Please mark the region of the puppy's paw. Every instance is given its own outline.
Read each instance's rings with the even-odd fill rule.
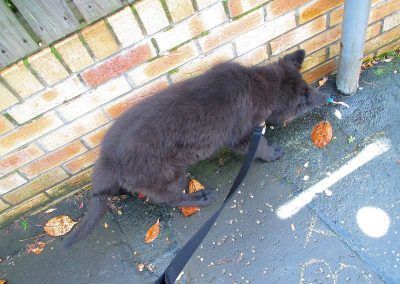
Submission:
[[[269,162],[274,161],[279,159],[285,154],[285,150],[281,147],[277,145],[271,145],[266,154],[265,158],[261,160],[263,160]]]
[[[200,196],[199,201],[199,206],[206,206],[213,203],[216,200],[217,196],[217,192],[214,190],[210,188],[206,188],[206,189],[195,192]]]

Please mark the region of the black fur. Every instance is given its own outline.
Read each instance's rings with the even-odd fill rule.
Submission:
[[[215,192],[209,189],[199,193],[187,194],[181,193],[186,186],[185,172],[188,166],[210,157],[223,147],[230,147],[240,153],[246,152],[251,132],[254,127],[265,121],[276,124],[289,121],[300,114],[327,101],[327,96],[310,87],[303,79],[299,71],[305,55],[303,50],[299,50],[270,65],[247,68],[235,63],[221,63],[202,75],[176,84],[156,94],[145,99],[127,111],[117,119],[104,138],[101,148],[101,153],[96,163],[92,179],[93,189],[93,196],[86,215],[65,243],[67,247],[85,237],[107,210],[107,198],[118,194],[121,187],[130,192],[141,192],[153,202],[166,204],[170,206],[204,206],[210,204],[215,196]],[[262,138],[256,157],[265,161],[272,161],[281,157],[285,152],[278,146],[269,144]]]

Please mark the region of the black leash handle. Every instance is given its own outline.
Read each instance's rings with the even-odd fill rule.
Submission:
[[[255,128],[252,136],[250,145],[244,161],[236,178],[227,196],[221,206],[200,228],[195,234],[183,247],[177,254],[165,271],[158,279],[155,283],[158,284],[173,284],[191,257],[197,249],[210,230],[213,225],[226,205],[230,200],[237,189],[245,177],[255,158],[255,156],[261,137],[264,133],[265,129],[265,125],[263,125]]]

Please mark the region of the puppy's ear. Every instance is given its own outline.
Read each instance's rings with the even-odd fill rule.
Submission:
[[[305,57],[305,51],[302,49],[301,49],[289,54],[288,54],[283,57],[283,60],[294,65],[296,68],[300,69]]]

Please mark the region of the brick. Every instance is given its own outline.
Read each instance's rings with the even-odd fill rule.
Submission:
[[[137,85],[141,85],[183,64],[193,59],[196,55],[196,49],[193,43],[188,43],[170,52],[165,54],[159,58],[150,62],[141,65],[128,73],[128,75],[133,82]]]
[[[194,13],[193,5],[192,4],[190,0],[182,0],[178,1],[174,0],[166,0],[166,3],[171,17],[173,21],[173,22],[177,22],[188,17],[189,16]]]
[[[275,55],[270,57],[269,62],[273,62],[280,59],[281,58],[286,55],[294,52],[300,49],[296,46],[295,46],[291,48],[283,51]]]
[[[67,195],[72,193],[76,191],[79,191],[85,188],[87,188],[87,186],[90,182],[92,173],[92,169],[89,169],[82,173],[68,179],[62,183],[51,188],[47,190],[46,189],[46,193],[50,195],[53,198],[65,197]]]
[[[109,101],[118,97],[132,89],[131,88],[126,79],[122,76],[112,80],[105,84],[100,86],[96,89],[94,89],[74,100],[62,106],[58,109],[59,113],[68,121],[74,120],[76,118],[104,104]]]
[[[383,4],[378,5],[371,9],[371,10],[369,18],[369,23],[371,23],[381,19],[393,13],[398,11],[400,6],[400,0],[390,0],[392,1],[388,1],[381,3]]]
[[[337,68],[336,62],[333,60],[331,60],[311,70],[306,72],[303,76],[306,82],[310,84],[316,81],[326,75],[336,70]]]
[[[60,83],[52,88],[48,88],[36,95],[32,96],[27,99],[21,104],[19,104],[11,108],[8,113],[20,124],[22,124],[47,111],[70,100],[86,91],[88,88],[81,82],[77,76],[73,76]]]
[[[229,12],[232,17],[235,17],[244,13],[250,10],[267,2],[269,2],[266,0],[228,0],[227,4],[228,6]]]
[[[307,54],[309,54],[330,44],[335,41],[339,40],[341,37],[341,27],[340,25],[325,31],[321,33],[300,45],[301,48],[305,50]]]
[[[366,31],[366,40],[368,40],[378,35],[380,35],[379,34],[381,30],[381,22],[377,22],[369,26]]]
[[[178,72],[172,74],[171,77],[174,82],[180,81],[192,77],[197,76],[201,74],[209,69],[216,64],[234,58],[233,47],[229,44],[221,47],[215,50],[209,54],[205,56],[201,56],[179,68]]]
[[[31,180],[42,173],[54,168],[67,161],[81,154],[86,151],[85,147],[78,141],[76,141],[58,150],[43,157],[24,167],[18,170]]]
[[[4,175],[30,162],[37,158],[41,157],[44,153],[43,151],[34,144],[31,144],[22,149],[4,157],[0,162],[0,175]]]
[[[311,0],[289,0],[291,1],[283,0],[274,0],[276,1],[271,1],[266,5],[267,17],[268,20],[271,20],[284,14],[291,11],[300,6],[310,1]]]
[[[69,162],[65,164],[65,167],[73,174],[74,174],[94,164],[100,152],[100,147],[91,150],[85,153]]]
[[[283,35],[278,38],[271,41],[270,43],[272,54],[275,55],[295,45],[300,43],[324,30],[326,26],[326,16],[321,16],[323,17],[318,18],[287,33]]]
[[[149,41],[147,41],[128,50],[123,52],[123,53],[113,57],[102,63],[86,71],[82,75],[84,79],[90,86],[95,87],[102,84],[136,66],[157,55],[154,50],[154,49]]]
[[[93,53],[97,60],[103,59],[118,51],[118,46],[113,36],[103,20],[89,26],[82,30],[82,35]]]
[[[182,22],[176,25],[172,28],[167,31],[160,32],[154,36],[160,49],[160,52],[163,52],[177,46],[182,43],[190,39],[199,35],[203,32],[209,30],[214,27],[222,23],[227,20],[226,14],[222,5],[215,5],[207,9],[203,10],[201,13],[197,14]]]
[[[268,55],[266,46],[263,45],[237,58],[235,61],[240,64],[244,66],[249,66],[249,67],[260,63],[266,61],[269,57]]]
[[[4,195],[3,198],[6,201],[12,204],[17,204],[43,191],[47,188],[56,183],[68,177],[68,175],[61,168],[57,168],[43,175],[21,187]]]
[[[329,24],[331,27],[336,25],[342,22],[343,20],[343,13],[344,9],[343,6],[337,9],[330,12],[330,20]]]
[[[91,148],[93,148],[101,144],[102,141],[104,137],[111,125],[111,123],[110,123],[101,127],[86,135],[82,137],[82,139],[85,143],[87,145]],[[122,99],[125,99],[125,95],[124,98]]]
[[[15,206],[7,210],[0,214],[0,226],[6,225],[7,224],[16,219],[22,215],[40,206],[44,206],[46,204],[50,202],[50,200],[44,193],[37,195],[26,201],[17,206]]]
[[[307,55],[302,65],[301,72],[304,72],[320,64],[325,61],[326,57],[326,50],[324,49],[322,49],[310,55]]]
[[[379,48],[384,46],[400,38],[400,26],[397,27],[392,29],[366,42],[364,52],[364,54],[368,54],[378,49]]]
[[[389,16],[384,19],[383,31],[387,31],[395,27],[400,25],[400,11],[397,12]]]
[[[10,205],[1,200],[0,201],[0,212],[1,212],[10,207]]]
[[[213,29],[211,33],[199,39],[200,46],[204,52],[207,52],[214,48],[219,46],[227,42],[256,27],[263,23],[263,13],[261,9],[253,12],[239,19],[229,23],[223,26]]]
[[[22,176],[17,173],[14,173],[6,177],[3,177],[0,181],[0,195],[4,194],[22,185],[27,182]]]
[[[333,44],[330,46],[329,47],[329,58],[331,58],[335,56],[339,55],[340,49],[340,42],[336,42],[338,43]]]
[[[37,80],[23,63],[22,61],[21,61],[7,68],[0,71],[0,74],[9,85],[21,96],[25,98],[43,89],[43,85]]]
[[[300,8],[299,9],[299,23],[302,24],[311,20],[325,13],[330,10],[343,4],[343,0],[316,0],[307,4]]]
[[[39,141],[48,151],[52,151],[70,142],[91,131],[106,123],[108,120],[104,113],[100,109],[84,116],[80,119],[75,121],[56,130],[40,139]]]
[[[2,111],[15,104],[18,102],[18,99],[4,86],[0,83],[0,111]]]
[[[260,45],[265,43],[278,36],[296,27],[295,13],[289,13],[285,15],[274,19],[265,23],[261,26],[254,29],[237,37],[234,41],[236,48],[236,50],[239,56],[251,50]]]
[[[389,51],[398,50],[400,49],[400,40],[397,40],[377,50],[377,55],[380,55]]]
[[[30,65],[36,72],[47,84],[52,85],[68,76],[68,72],[62,65],[52,52],[50,48],[46,48],[41,51],[35,54],[28,58]]]
[[[137,89],[125,96],[109,104],[104,107],[109,116],[114,119],[123,113],[123,112],[137,103],[146,96],[153,94],[167,87],[168,85],[166,78],[161,78],[161,79],[141,87]],[[99,142],[96,137],[95,139],[91,141],[93,145],[97,145],[95,144]]]
[[[90,65],[94,63],[93,59],[91,57],[81,41],[80,42],[79,36],[75,34],[68,37],[60,42],[56,43],[54,46],[58,52],[61,56],[63,60],[68,66],[72,72],[76,72],[80,71]]]
[[[19,128],[0,138],[0,156],[9,153],[14,150],[21,146],[25,145],[41,136],[58,127],[62,125],[62,121],[52,113],[47,114],[47,115],[37,119]]]
[[[196,0],[196,3],[199,10],[203,9],[216,3],[219,2],[218,5],[222,5],[221,0]]]
[[[9,131],[14,129],[14,127],[12,123],[7,119],[4,116],[0,115],[0,135],[1,135]]]
[[[134,6],[137,11],[142,22],[148,34],[152,34],[164,28],[169,25],[169,23],[160,1],[158,0],[144,0],[139,2]]]
[[[123,47],[129,46],[142,39],[144,36],[139,25],[134,17],[130,6],[128,6],[111,16],[107,18],[108,22],[112,28],[117,38]]]

